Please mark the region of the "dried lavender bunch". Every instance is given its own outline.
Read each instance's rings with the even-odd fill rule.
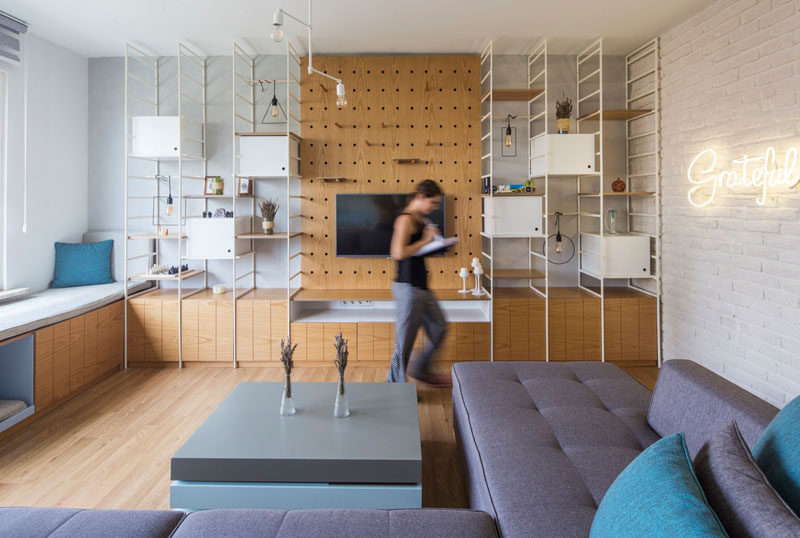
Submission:
[[[285,372],[286,392],[286,397],[291,399],[291,382],[290,375],[292,370],[293,364],[292,356],[298,344],[292,345],[291,338],[287,338],[286,344],[282,338],[281,341],[281,361],[284,367]]]
[[[336,359],[334,361],[335,364],[339,373],[339,390],[340,394],[344,394],[344,386],[343,384],[344,374],[347,364],[349,352],[348,349],[348,341],[342,338],[342,331],[335,338]]]

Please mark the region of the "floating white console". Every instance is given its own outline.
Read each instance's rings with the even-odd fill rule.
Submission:
[[[531,177],[539,177],[546,174],[553,175],[572,175],[595,174],[595,134],[544,134],[533,138],[530,142],[530,150],[529,173]]]
[[[641,278],[650,276],[650,237],[641,235],[615,234],[602,236],[583,233],[581,237],[581,249],[584,254],[581,259],[581,269],[591,274],[608,278]],[[601,264],[601,245],[604,256]]]
[[[370,301],[303,301],[293,302],[292,311],[292,321],[301,323],[362,322],[395,322],[396,312],[394,301],[388,300],[372,300]],[[445,301],[438,301],[448,322],[489,322],[490,301],[484,300],[465,300]]]

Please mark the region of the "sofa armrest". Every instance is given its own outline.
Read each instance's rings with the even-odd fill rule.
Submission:
[[[718,429],[732,420],[736,421],[746,441],[752,446],[757,441],[763,430],[779,410],[775,407],[700,365],[688,360],[670,360],[663,363],[651,401],[648,413],[648,423],[662,437],[680,432],[685,434],[687,447],[693,457],[709,437]]]

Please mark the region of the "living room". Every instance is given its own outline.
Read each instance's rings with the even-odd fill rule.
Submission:
[[[303,2],[269,1],[107,3],[6,0],[0,8],[0,484],[0,536],[800,536],[800,124],[800,2],[776,0],[503,2]]]

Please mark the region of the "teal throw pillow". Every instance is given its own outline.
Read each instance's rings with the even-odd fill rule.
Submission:
[[[800,395],[786,405],[773,419],[764,431],[752,450],[753,455],[760,468],[764,473],[772,486],[796,514],[800,514]]]
[[[113,239],[94,243],[55,243],[55,265],[54,278],[50,288],[60,288],[100,284],[112,283],[111,255]]]
[[[661,439],[646,449],[629,464],[610,486],[598,508],[590,532],[591,538],[678,537],[727,537],[726,533],[715,513],[709,505],[693,471],[690,458],[683,434],[678,433]]]

